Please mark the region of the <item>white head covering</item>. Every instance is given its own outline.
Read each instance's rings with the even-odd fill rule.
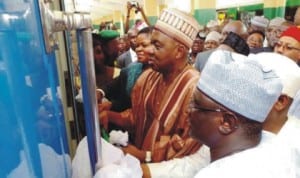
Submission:
[[[226,51],[218,50],[211,54],[201,74],[197,87],[204,93],[218,103],[231,110],[249,119],[259,122],[263,122],[280,95],[282,90],[282,85],[280,79],[273,70],[264,67],[255,60],[248,60],[246,56]]]
[[[266,28],[268,26],[269,22],[270,21],[266,18],[262,16],[254,16],[251,20],[251,24],[252,24],[259,27]]]
[[[266,52],[261,52],[263,53],[254,54],[250,54],[248,59],[252,59],[256,60],[264,66],[273,69],[279,77],[281,79],[283,86],[282,94],[285,94],[292,98],[294,98],[298,90],[300,90],[300,69],[296,63],[294,61],[287,57],[276,53]]]
[[[280,17],[277,17],[271,20],[270,21],[269,26],[268,24],[269,27],[273,26],[277,27],[281,26],[282,23],[286,21],[284,18]]]
[[[209,28],[210,28],[218,26],[218,21],[214,20],[211,20],[207,23],[206,27]]]
[[[221,34],[220,33],[215,31],[210,31],[212,32],[209,32],[205,39],[205,42],[211,40],[211,41],[215,41],[219,43],[221,38]]]

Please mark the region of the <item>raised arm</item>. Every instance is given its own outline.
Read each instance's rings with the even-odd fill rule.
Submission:
[[[136,8],[137,8],[137,12],[138,10],[141,14],[143,18],[145,23],[149,26],[150,26],[150,23],[145,13],[143,8],[138,4]]]
[[[132,6],[130,2],[127,2],[127,13],[125,21],[125,30],[124,28],[125,34],[128,32],[129,28],[129,22],[130,16],[130,12],[133,6]]]

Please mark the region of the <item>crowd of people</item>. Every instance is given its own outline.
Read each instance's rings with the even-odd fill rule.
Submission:
[[[300,13],[296,13],[294,23],[279,17],[268,19],[262,16],[254,16],[248,25],[239,20],[232,20],[220,25],[211,20],[204,29],[191,15],[176,9],[167,8],[163,10],[156,23],[151,27],[140,5],[128,3],[128,17],[131,10],[142,13],[145,23],[137,22],[131,29],[126,25],[126,34],[122,36],[115,30],[103,30],[93,36],[96,79],[95,83],[102,93],[98,101],[99,121],[104,131],[121,130],[129,132],[129,144],[120,148],[122,152],[134,156],[140,163],[144,178],[214,177],[262,177],[267,178],[300,177],[300,145],[296,138],[300,133],[300,26]],[[115,172],[111,172],[112,178]]]

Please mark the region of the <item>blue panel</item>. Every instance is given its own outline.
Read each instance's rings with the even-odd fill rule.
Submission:
[[[77,33],[78,48],[79,56],[79,61],[81,72],[80,71],[83,97],[84,109],[85,121],[88,146],[90,161],[93,175],[96,171],[95,167],[98,161],[98,152],[99,148],[96,141],[99,140],[99,135],[97,140],[97,133],[100,132],[95,124],[95,121],[98,117],[98,113],[96,109],[96,92],[95,79],[94,64],[92,59],[87,57],[87,47],[84,42],[84,38],[91,40],[91,30],[78,30]],[[92,46],[89,50],[92,52]]]
[[[24,178],[41,177],[54,177],[65,178],[70,177],[70,158],[68,153],[68,149],[65,126],[60,97],[57,69],[54,54],[46,54],[44,45],[37,0],[1,0],[0,5],[0,126],[1,130],[0,139],[0,177]]]

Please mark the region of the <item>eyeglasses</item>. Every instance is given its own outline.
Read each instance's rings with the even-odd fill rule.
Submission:
[[[295,48],[297,47],[290,46],[290,44],[284,44],[281,42],[277,42],[276,44],[275,42],[275,47],[280,48],[282,47],[284,50],[292,51],[290,50],[296,50],[300,51],[300,48]]]
[[[227,119],[232,118],[236,120],[238,119],[238,115],[237,115],[234,113],[230,111],[220,108],[215,109],[202,107],[200,106],[196,106],[195,104],[191,103],[190,102],[189,109],[189,114],[190,114],[195,111],[202,112],[202,113],[207,112],[212,112],[221,113],[222,117],[225,119]],[[235,125],[234,128],[237,129],[238,127],[238,125]],[[192,117],[191,114],[190,116]]]
[[[197,111],[204,112],[211,112],[226,113],[230,113],[230,112],[224,109],[219,108],[215,109],[207,108],[195,105],[194,103],[190,103],[189,107],[190,111],[199,110]]]

